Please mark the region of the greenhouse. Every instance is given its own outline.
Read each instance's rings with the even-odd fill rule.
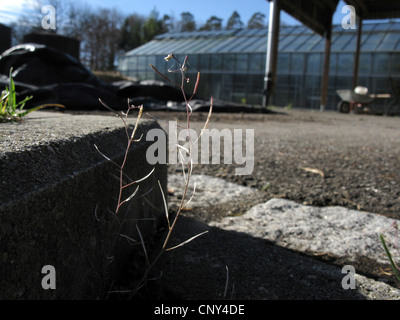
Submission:
[[[171,66],[163,58],[171,52],[182,59],[188,54],[192,72],[201,71],[201,80],[199,88],[199,96],[206,98],[211,96],[218,99],[256,105],[262,104],[263,95],[268,29],[265,29],[249,29],[179,33],[169,33],[160,35],[148,43],[131,51],[120,57],[118,65],[119,71],[124,75],[141,80],[153,79],[162,80],[150,67],[150,63],[164,73]],[[304,25],[280,26],[276,84],[273,104],[279,106],[289,106],[303,108],[320,108],[321,85],[325,44],[325,39]],[[400,79],[400,22],[368,23],[363,24],[361,40],[358,85],[367,87],[370,93],[388,93],[390,89],[390,78]],[[354,53],[356,49],[357,31],[352,29],[344,29],[339,25],[334,25],[332,31],[327,109],[335,109],[340,100],[335,90],[352,88]]]

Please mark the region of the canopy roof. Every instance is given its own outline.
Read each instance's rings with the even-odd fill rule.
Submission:
[[[333,14],[336,10],[339,0],[280,0],[279,2],[280,8],[319,34],[323,35],[330,29]],[[357,15],[363,20],[380,19],[400,18],[400,0],[344,0],[347,4],[355,7]]]
[[[345,0],[347,4],[352,5],[355,7],[358,14],[363,20],[370,19],[381,19],[400,18],[400,0]]]

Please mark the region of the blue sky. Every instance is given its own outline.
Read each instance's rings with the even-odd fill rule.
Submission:
[[[245,24],[255,12],[264,12],[268,17],[269,7],[269,2],[265,0],[171,0],[110,0],[83,0],[82,2],[86,2],[94,7],[115,8],[126,14],[137,13],[147,16],[154,8],[159,12],[161,16],[165,14],[175,16],[178,20],[181,12],[188,11],[194,15],[195,19],[200,25],[206,22],[209,17],[213,15],[217,16],[223,19],[223,23],[225,24],[234,10],[238,11],[242,20]],[[0,23],[7,24],[14,20],[26,5],[27,0],[0,0]],[[299,22],[285,13],[282,13],[281,18],[286,24],[295,24]],[[342,15],[339,10],[345,3],[340,2],[336,13],[334,17],[334,23],[340,23]]]
[[[126,8],[127,11],[136,11],[139,13],[145,14],[149,12],[154,8],[162,14],[174,15],[178,19],[181,12],[188,11],[192,13],[199,24],[205,23],[210,16],[214,15],[221,18],[225,24],[235,9],[239,13],[243,22],[246,23],[255,12],[262,12],[268,16],[269,2],[265,0],[209,0],[167,0],[163,1],[157,0],[115,0],[112,2],[105,0],[92,0],[91,2],[95,3],[101,6],[112,7],[114,5],[120,8]]]

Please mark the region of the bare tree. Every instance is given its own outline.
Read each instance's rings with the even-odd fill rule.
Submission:
[[[61,34],[81,40],[83,39],[84,30],[82,30],[82,26],[86,24],[88,19],[93,12],[93,9],[88,4],[74,0],[68,0],[65,5],[66,7],[66,11],[63,19],[64,19],[62,27],[57,31]]]
[[[14,28],[18,42],[21,42],[24,34],[34,31],[39,31],[44,32],[48,31],[75,38],[81,41],[81,61],[90,68],[96,70],[113,70],[120,39],[120,33],[123,17],[116,9],[94,9],[88,5],[75,0],[25,0],[26,11],[24,12]],[[41,22],[43,18],[42,7],[45,5],[51,5],[55,8],[56,16],[56,30],[43,30]]]
[[[12,45],[16,45],[22,42],[24,36],[30,32],[35,31],[41,30],[41,21],[42,17],[41,10],[41,6],[39,0],[25,0],[23,7],[24,8],[17,21],[11,24],[12,30]]]
[[[82,40],[82,61],[93,70],[114,70],[114,64],[120,41],[120,33],[122,16],[116,9],[101,9],[100,11],[89,15],[86,19],[82,29],[84,30]]]

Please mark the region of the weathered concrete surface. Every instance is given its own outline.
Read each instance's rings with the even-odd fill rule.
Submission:
[[[180,218],[171,241],[171,247],[203,231],[209,232],[189,243],[171,252],[165,258],[163,284],[184,299],[223,299],[228,266],[229,284],[226,298],[241,299],[323,299],[370,300],[400,299],[400,290],[392,285],[391,278],[383,276],[382,270],[390,271],[389,264],[379,238],[379,233],[384,233],[397,263],[399,257],[395,247],[398,242],[396,235],[390,232],[395,220],[381,215],[338,207],[323,207],[305,206],[286,199],[272,199],[256,204],[242,214],[228,214],[234,203],[242,201],[262,193],[254,189],[237,185],[218,178],[205,175],[193,175],[191,180],[196,183],[196,202],[191,203],[194,208],[190,214]],[[209,212],[218,204],[225,204],[223,209],[226,214],[206,223],[200,222],[203,210]],[[342,268],[349,265],[354,267],[355,287],[345,288],[341,284],[346,274]],[[181,188],[181,178],[170,175],[168,179],[168,189]]]
[[[164,212],[163,203],[157,179],[166,191],[167,173],[165,165],[157,165],[153,174],[141,183],[138,194],[114,216],[119,187],[119,169],[100,155],[95,148],[95,143],[101,152],[120,165],[127,143],[127,139],[122,121],[118,117],[58,114],[53,112],[37,112],[28,116],[23,123],[0,123],[0,171],[1,181],[0,204],[0,299],[63,299],[104,298],[113,283],[117,283],[126,259],[133,254],[140,254],[139,269],[144,261],[140,244],[135,246],[130,239],[140,241],[137,232],[137,225],[146,243],[150,242]],[[142,120],[137,133],[138,138],[143,134],[141,141],[133,144],[126,165],[125,172],[131,179],[136,180],[148,174],[154,168],[146,161],[145,152],[149,144],[145,138],[146,132],[152,128],[159,128],[157,122]],[[40,273],[44,265],[53,265],[56,271],[56,290],[43,290],[41,283],[46,274]],[[125,198],[134,190],[135,186],[124,194]],[[136,118],[130,118],[131,124],[135,123]]]
[[[349,263],[355,264],[361,258],[370,259],[383,266],[388,260],[379,238],[379,234],[384,234],[390,249],[395,253],[396,237],[393,232],[393,226],[396,220],[381,215],[358,211],[336,206],[332,207],[318,207],[301,205],[293,201],[282,199],[272,199],[264,203],[257,205],[241,216],[235,217],[227,217],[213,224],[226,230],[234,230],[238,232],[245,232],[253,236],[271,241],[283,247],[306,253],[328,255],[338,258],[346,258]],[[399,258],[396,254],[393,258],[399,263]]]

